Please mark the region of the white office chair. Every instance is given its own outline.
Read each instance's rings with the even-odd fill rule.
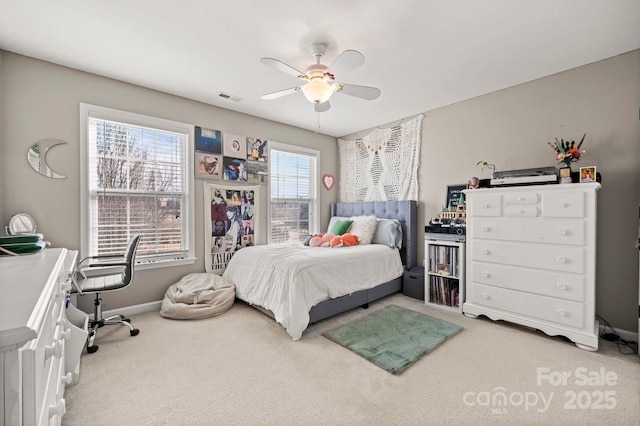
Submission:
[[[131,336],[139,335],[139,330],[134,327],[129,320],[120,314],[114,315],[107,318],[102,317],[102,303],[101,292],[120,290],[130,285],[133,279],[136,252],[141,239],[140,235],[136,234],[128,242],[124,255],[92,256],[81,259],[76,265],[73,275],[73,286],[72,293],[81,295],[90,294],[95,294],[94,311],[94,317],[89,324],[89,332],[87,342],[87,351],[92,354],[98,350],[98,345],[94,345],[97,329],[107,325],[119,325],[128,327]],[[114,272],[112,267],[121,267],[120,271]],[[91,270],[88,277],[85,272]],[[91,259],[97,261],[90,264]],[[104,269],[104,274],[99,272]]]

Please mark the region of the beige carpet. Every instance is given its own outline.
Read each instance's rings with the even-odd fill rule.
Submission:
[[[63,419],[63,425],[447,425],[547,424],[568,425],[640,425],[640,357],[621,355],[614,344],[602,341],[599,352],[585,352],[561,337],[549,337],[540,332],[484,319],[470,319],[452,312],[426,307],[418,301],[398,294],[374,304],[367,310],[359,309],[311,326],[300,341],[292,341],[283,329],[267,316],[240,302],[223,315],[205,320],[183,321],[164,319],[156,311],[131,317],[141,334],[132,338],[126,329],[101,329],[96,343],[100,345],[99,352],[82,356],[80,383],[66,390],[67,413]],[[461,325],[465,329],[433,352],[422,358],[400,376],[392,375],[321,335],[324,331],[390,304],[395,304]],[[537,369],[546,369],[552,378],[569,373],[566,384],[537,383]],[[609,378],[609,384],[579,386],[584,374],[596,380],[602,370]],[[500,406],[501,394],[507,395],[506,403]],[[618,376],[613,385],[611,375]]]

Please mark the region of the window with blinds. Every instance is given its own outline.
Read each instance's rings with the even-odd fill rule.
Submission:
[[[185,259],[190,256],[193,251],[189,230],[192,211],[189,190],[190,163],[188,146],[190,139],[188,129],[175,128],[164,120],[123,113],[120,118],[115,110],[105,110],[104,114],[94,111],[86,115],[87,157],[86,189],[87,227],[86,256],[122,254],[129,239],[135,234],[140,234],[142,238],[137,253],[137,263],[145,263]]]
[[[317,151],[279,144],[270,142],[269,160],[270,168],[270,218],[269,243],[300,242],[316,230],[317,207],[317,176],[316,172],[318,157]]]

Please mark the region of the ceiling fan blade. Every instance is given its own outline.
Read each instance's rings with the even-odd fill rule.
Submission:
[[[341,89],[335,93],[340,93],[356,97],[367,100],[375,100],[380,96],[381,92],[378,88],[373,87],[356,85],[346,84],[341,84]]]
[[[299,78],[300,78],[306,75],[302,72],[276,59],[263,57],[259,60],[264,64],[275,69]]]
[[[338,56],[328,68],[327,71],[328,72],[335,75],[341,75],[341,74],[355,69],[363,64],[365,60],[365,58],[363,54],[355,50],[345,50]]]
[[[271,93],[261,96],[261,99],[266,100],[271,100],[286,96],[287,95],[292,94],[301,90],[301,87],[296,87],[292,88],[286,89]]]
[[[329,101],[328,100],[322,103],[315,103],[314,106],[315,112],[324,112],[330,109],[331,106]]]

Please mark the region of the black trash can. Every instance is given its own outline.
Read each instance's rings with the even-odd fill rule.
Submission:
[[[410,270],[404,271],[403,282],[403,294],[410,297],[422,300],[424,301],[425,297],[424,274],[424,266],[415,266]]]

